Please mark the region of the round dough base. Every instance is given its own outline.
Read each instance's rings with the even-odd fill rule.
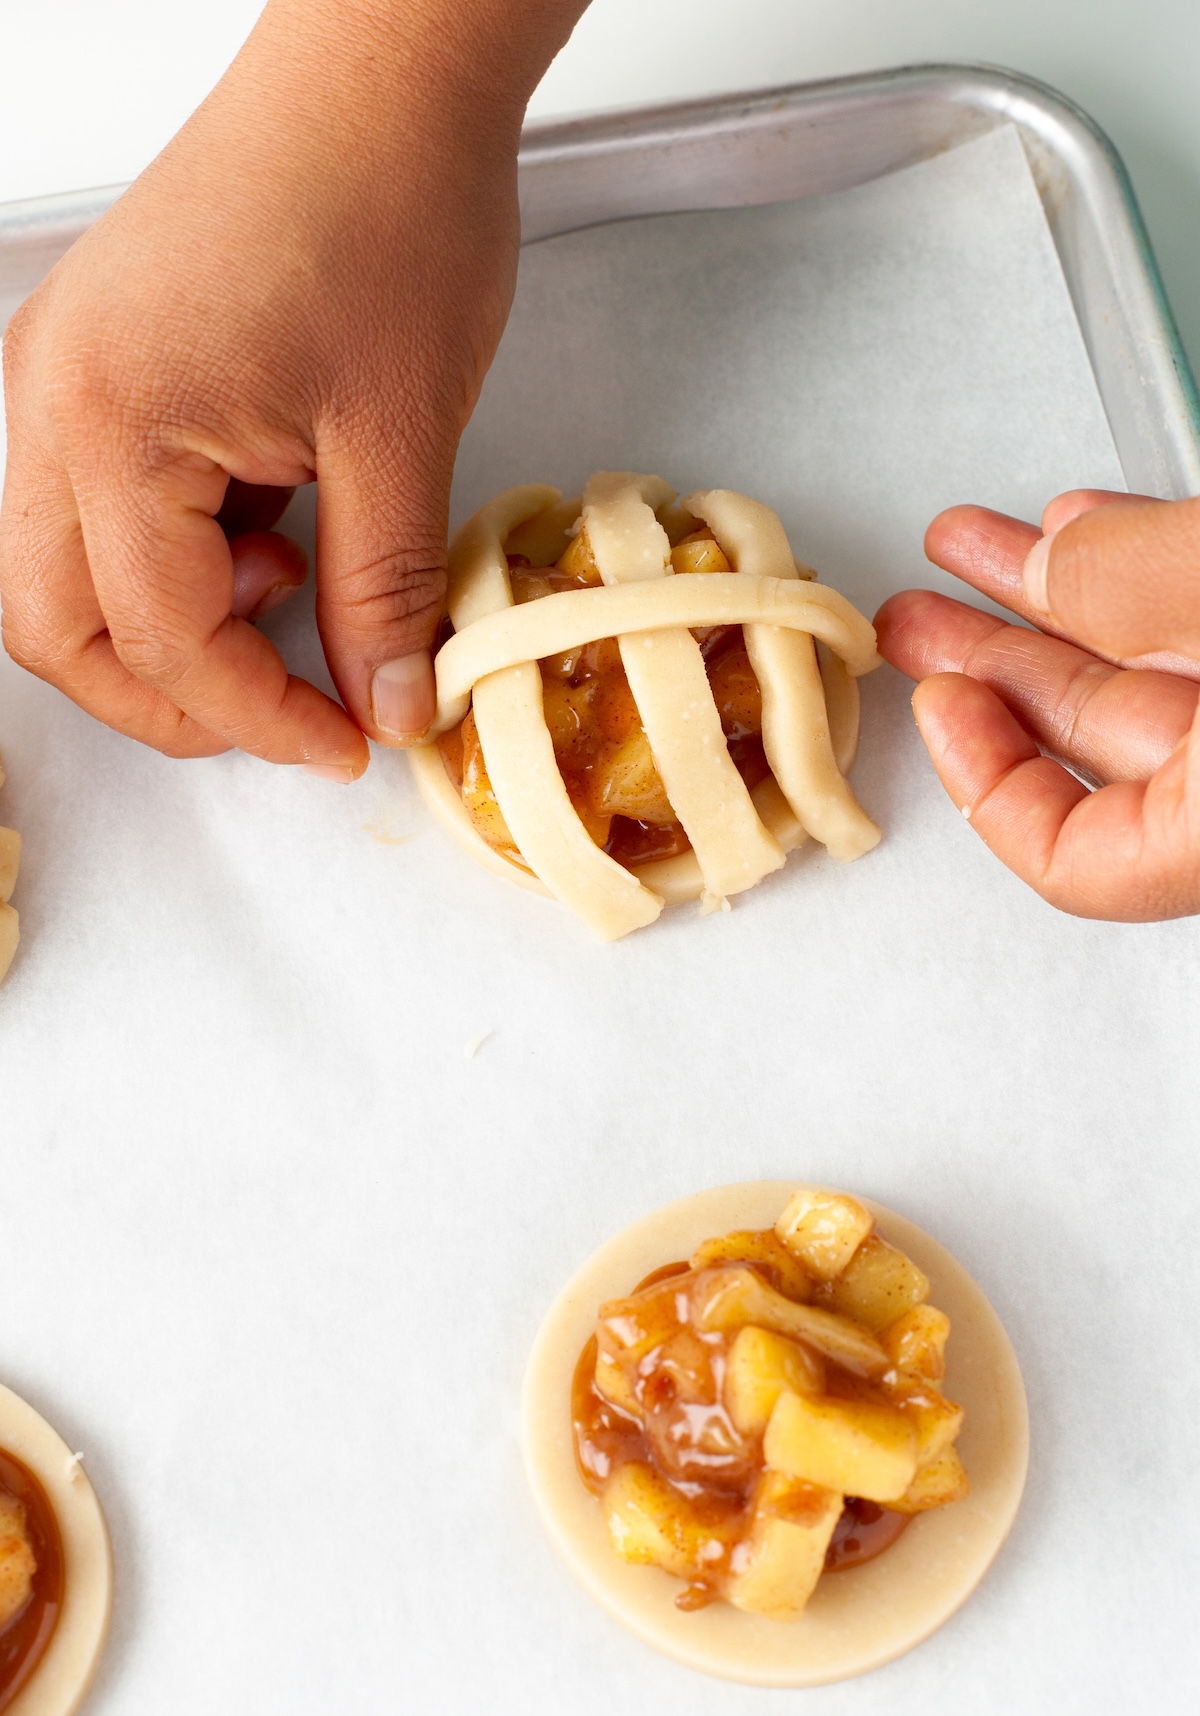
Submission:
[[[105,1520],[92,1485],[72,1451],[52,1427],[18,1395],[0,1385],[0,1448],[16,1457],[38,1478],[56,1516],[64,1552],[64,1601],[51,1641],[30,1680],[6,1711],[6,1716],[74,1716],[91,1686],[107,1639],[111,1613],[113,1577],[111,1549]]]
[[[884,1237],[905,1251],[931,1278],[931,1299],[952,1321],[946,1392],[966,1410],[958,1446],[972,1486],[967,1499],[915,1517],[898,1541],[872,1563],[823,1577],[801,1618],[787,1623],[744,1613],[723,1602],[689,1613],[674,1606],[682,1583],[656,1568],[626,1564],[611,1550],[598,1501],[583,1485],[575,1464],[568,1398],[574,1369],[603,1300],[625,1295],[652,1269],[690,1255],[702,1240],[726,1232],[771,1226],[800,1182],[760,1181],[713,1188],[663,1207],[634,1222],[597,1251],[561,1292],[540,1329],[528,1362],[522,1408],[525,1463],[537,1506],[552,1539],[574,1574],[601,1605],[645,1642],[696,1671],[747,1684],[777,1687],[810,1687],[846,1679],[882,1666],[923,1641],[960,1606],[982,1578],[1012,1526],[1024,1487],[1028,1460],[1028,1417],[1024,1390],[1014,1351],[994,1310],[963,1267],[919,1227],[864,1198]]]

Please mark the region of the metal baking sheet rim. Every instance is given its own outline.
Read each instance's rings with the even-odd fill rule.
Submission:
[[[520,186],[524,242],[620,218],[794,199],[849,188],[929,157],[1009,121],[1018,127],[1037,183],[1130,489],[1173,499],[1200,493],[1200,405],[1129,177],[1116,149],[1086,113],[1051,88],[1021,74],[978,64],[916,66],[748,93],[530,125],[522,143]],[[64,252],[125,188],[114,186],[0,206],[0,321],[4,321]]]

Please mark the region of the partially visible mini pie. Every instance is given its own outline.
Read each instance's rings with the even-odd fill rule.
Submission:
[[[717,908],[782,865],[786,854],[811,835],[841,860],[861,856],[881,837],[845,780],[857,746],[859,706],[856,678],[879,664],[873,628],[847,601],[795,560],[778,517],[763,503],[725,489],[694,493],[681,502],[659,477],[598,472],[576,500],[540,484],[515,488],[495,498],[458,530],[450,549],[448,609],[453,631],[436,656],[438,707],[433,740],[409,753],[423,795],[457,840],[492,869],[562,901],[607,940],[652,922],[664,904],[699,898],[706,909]]]
[[[0,827],[0,982],[4,979],[16,950],[19,937],[18,912],[9,904],[17,876],[21,847],[20,835],[12,828]],[[0,765],[0,788],[4,783],[4,770]]]
[[[705,1192],[644,1218],[601,1249],[566,1288],[543,1326],[530,1361],[523,1404],[526,1460],[538,1506],[558,1548],[591,1593],[642,1638],[697,1669],[758,1685],[813,1686],[864,1672],[910,1649],[949,1616],[979,1581],[1011,1526],[1024,1484],[1028,1437],[1023,1387],[1012,1351],[995,1314],[960,1265],[918,1229],[889,1212],[822,1188],[765,1182]]]
[[[0,1712],[5,1716],[73,1716],[90,1688],[108,1633],[112,1594],[112,1566],[109,1539],[100,1504],[79,1459],[32,1407],[0,1385]]]

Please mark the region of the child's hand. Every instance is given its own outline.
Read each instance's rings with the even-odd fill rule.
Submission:
[[[209,755],[231,746],[348,781],[367,766],[366,735],[393,745],[420,736],[433,714],[430,645],[443,600],[448,490],[457,443],[501,334],[513,289],[517,252],[516,152],[526,100],[583,6],[570,0],[273,0],[222,83],[139,181],[69,253],[17,315],[4,345],[9,451],[0,544],[5,643],[14,657],[106,723],[175,756]],[[245,617],[263,611],[302,577],[297,550],[270,530],[291,487],[319,476],[317,615],[327,659],[345,708],[287,672],[273,646]]]
[[[996,855],[1053,905],[1083,916],[1131,921],[1164,919],[1200,910],[1200,501],[1167,503],[1085,490],[1057,498],[1043,514],[1044,537],[1034,527],[974,506],[951,509],[931,524],[925,543],[930,559],[1042,629],[1034,633],[929,591],[906,591],[887,600],[877,617],[881,651],[893,665],[920,681],[913,700],[918,726],[948,793]],[[1088,790],[1053,757],[1102,784]]]

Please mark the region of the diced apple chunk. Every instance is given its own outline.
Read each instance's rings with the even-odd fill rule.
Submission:
[[[572,539],[568,533],[579,517],[580,499],[565,499],[544,509],[515,527],[506,540],[505,551],[510,556],[523,556],[533,568],[549,567],[557,561]]]
[[[769,1274],[788,1297],[803,1303],[812,1298],[814,1279],[771,1229],[760,1231],[746,1230],[707,1240],[697,1249],[691,1260],[691,1267],[698,1270],[720,1265],[744,1262],[765,1267]]]
[[[904,1313],[926,1300],[931,1289],[927,1277],[904,1253],[873,1234],[865,1239],[843,1271],[827,1288],[828,1302],[839,1311],[876,1331],[882,1330]]]
[[[969,1480],[957,1451],[950,1447],[945,1449],[934,1459],[920,1467],[904,1496],[887,1504],[892,1511],[914,1514],[963,1499],[969,1492]]]
[[[813,1190],[800,1190],[792,1197],[776,1223],[776,1233],[792,1253],[819,1279],[830,1281],[843,1271],[859,1246],[874,1227],[874,1219],[862,1205],[848,1196]]]
[[[783,1621],[793,1620],[802,1612],[824,1569],[825,1554],[843,1508],[842,1495],[765,1471],[755,1496],[750,1529],[732,1553],[732,1571],[723,1584],[723,1596],[735,1607]]]
[[[28,1537],[23,1507],[0,1490],[0,1632],[24,1607],[32,1593],[32,1582],[37,1569],[37,1562]]]
[[[906,1492],[917,1470],[917,1431],[906,1415],[895,1407],[865,1401],[807,1397],[785,1391],[778,1398],[764,1437],[764,1457],[768,1467],[817,1486],[883,1503]]]
[[[602,580],[585,527],[581,525],[577,532],[569,538],[567,545],[557,563],[559,569],[596,585],[601,584]]]
[[[600,1353],[613,1357],[627,1367],[635,1367],[654,1349],[672,1338],[679,1326],[677,1296],[681,1290],[675,1278],[669,1278],[623,1298],[605,1302],[599,1307],[596,1330]]]
[[[657,1566],[681,1579],[692,1580],[724,1556],[728,1545],[682,1496],[646,1463],[630,1462],[618,1468],[606,1484],[601,1498],[604,1516],[613,1550],[628,1562]]]
[[[717,573],[728,573],[733,569],[729,560],[709,531],[703,529],[685,538],[671,550],[671,564],[673,572],[679,575]]]
[[[921,1378],[903,1373],[890,1373],[880,1382],[883,1390],[893,1404],[903,1411],[916,1430],[918,1462],[920,1466],[932,1460],[953,1444],[959,1433],[964,1419],[964,1409],[947,1399],[935,1386]]]
[[[881,1345],[867,1329],[847,1318],[813,1306],[797,1304],[772,1288],[751,1268],[744,1265],[707,1270],[697,1275],[693,1293],[693,1307],[696,1323],[701,1329],[727,1331],[751,1324],[800,1339],[855,1375],[871,1378],[888,1369],[888,1358]]]
[[[474,715],[472,709],[464,719],[461,730],[463,763],[462,792],[463,802],[477,831],[487,843],[500,852],[515,855],[518,851],[490,781]]]
[[[950,1322],[946,1314],[931,1305],[921,1304],[901,1315],[881,1333],[881,1341],[895,1365],[901,1369],[934,1381],[945,1375],[944,1351],[950,1331]]]
[[[604,1353],[599,1353],[595,1365],[594,1380],[597,1391],[614,1406],[636,1418],[641,1418],[641,1408],[625,1371],[613,1358]]]
[[[726,1363],[723,1391],[726,1408],[737,1430],[746,1437],[762,1435],[779,1395],[786,1389],[803,1394],[820,1394],[824,1388],[824,1365],[818,1355],[790,1338],[759,1327],[747,1326],[738,1332],[731,1345]]]
[[[645,731],[639,726],[619,742],[611,746],[593,766],[589,781],[589,801],[594,809],[605,815],[620,815],[658,825],[673,821],[675,817],[658,769]]]

